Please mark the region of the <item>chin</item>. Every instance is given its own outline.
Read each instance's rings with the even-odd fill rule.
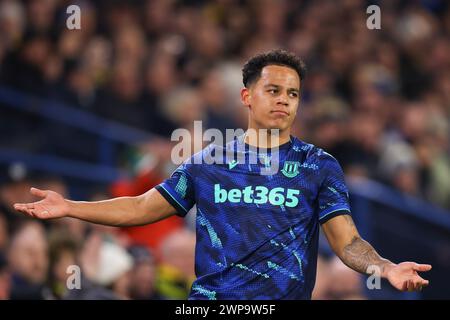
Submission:
[[[289,128],[289,124],[283,123],[271,123],[265,127],[269,130],[275,130],[277,129],[281,131],[284,131]]]

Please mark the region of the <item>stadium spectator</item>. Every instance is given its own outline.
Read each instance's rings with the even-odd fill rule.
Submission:
[[[8,260],[12,275],[11,299],[44,299],[44,287],[47,279],[48,265],[48,244],[45,231],[41,224],[35,221],[27,221],[23,222],[11,236],[11,242],[8,251]]]
[[[168,299],[187,299],[190,291],[191,285],[195,278],[194,266],[195,252],[195,233],[187,230],[175,231],[165,238],[161,244],[159,249],[161,256],[161,260],[158,269],[158,278],[157,287],[162,296]]]
[[[1,251],[0,252],[0,300],[7,300],[10,298],[11,284],[11,276],[8,267],[7,261]]]
[[[164,298],[156,291],[156,273],[157,263],[153,255],[147,247],[136,245],[128,249],[134,260],[134,265],[130,277],[130,297],[135,300],[160,300]]]

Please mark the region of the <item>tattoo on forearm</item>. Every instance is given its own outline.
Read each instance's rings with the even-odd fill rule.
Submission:
[[[349,245],[344,248],[342,260],[346,265],[355,270],[362,273],[367,273],[367,270],[370,265],[375,265],[379,267],[383,273],[383,268],[386,263],[389,263],[389,261],[380,257],[374,248],[366,241],[359,237],[354,237]]]

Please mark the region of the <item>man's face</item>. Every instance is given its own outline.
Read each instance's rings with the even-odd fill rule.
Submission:
[[[48,253],[47,242],[44,231],[41,226],[39,226],[34,223],[24,227],[16,237],[11,244],[9,261],[11,268],[25,279],[31,283],[43,283],[46,279],[48,267]]]
[[[281,132],[290,128],[295,118],[299,103],[300,87],[300,79],[298,74],[295,70],[288,67],[275,65],[268,65],[262,69],[260,78],[247,88],[242,89],[241,94],[242,103],[249,107],[249,124],[251,128],[260,129],[279,129]]]

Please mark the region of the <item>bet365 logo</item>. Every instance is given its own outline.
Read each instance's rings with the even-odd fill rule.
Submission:
[[[214,184],[214,199],[215,203],[225,203],[227,200],[231,203],[239,203],[243,201],[244,203],[265,204],[268,202],[275,206],[279,206],[283,205],[287,207],[296,207],[299,201],[298,196],[300,194],[300,190],[292,189],[286,189],[281,187],[277,187],[270,190],[263,186],[246,186],[243,190],[237,189],[230,189],[229,191],[221,188],[220,184]]]

